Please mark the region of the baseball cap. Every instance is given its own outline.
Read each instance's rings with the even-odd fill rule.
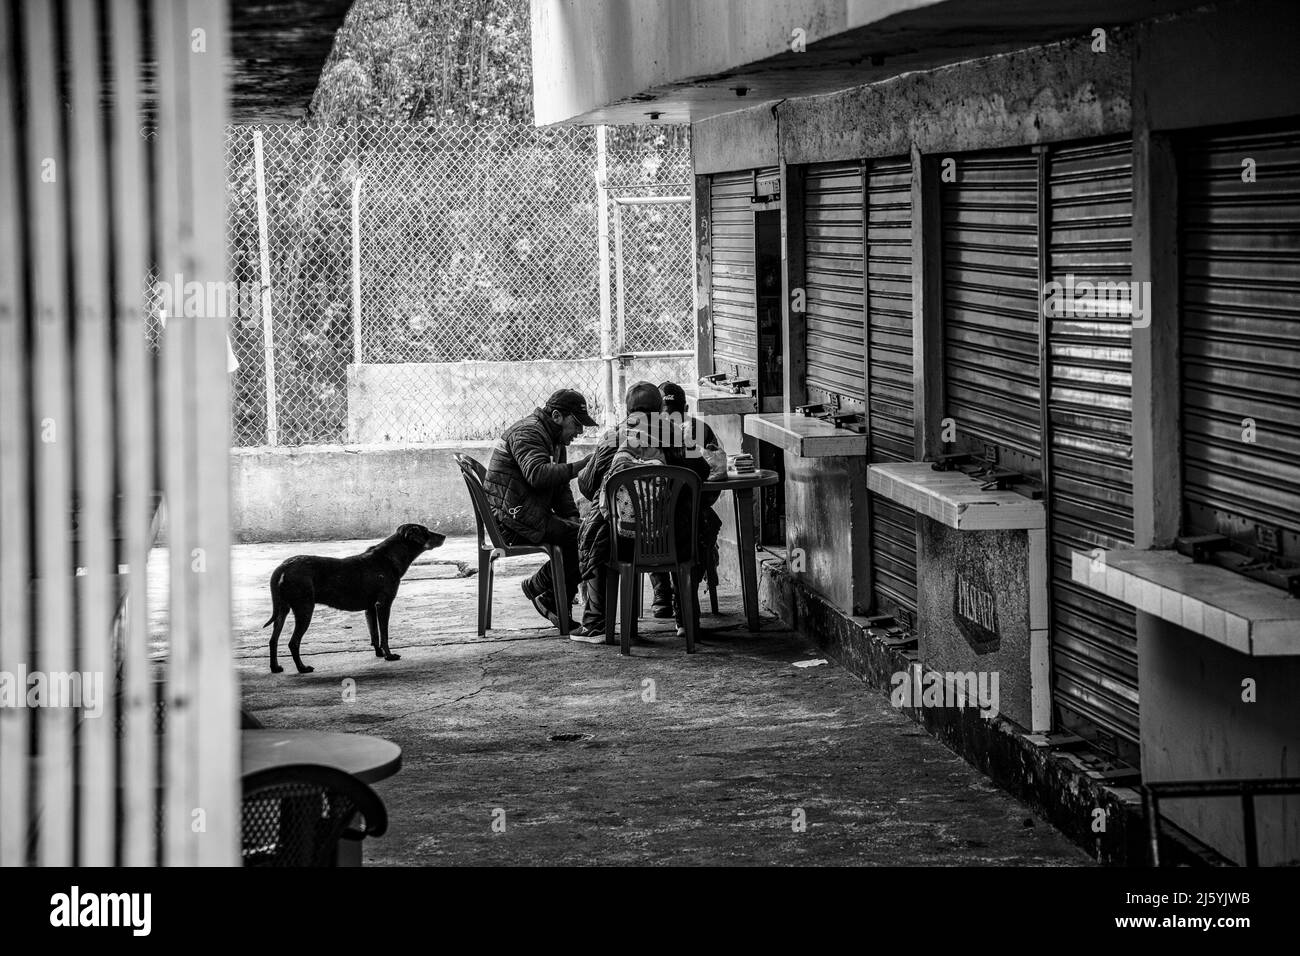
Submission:
[[[562,389],[553,393],[546,402],[546,407],[569,414],[573,414],[584,427],[596,427],[598,423],[590,416],[586,400],[579,392],[569,389]]]
[[[665,407],[670,411],[680,411],[684,409],[687,403],[687,397],[683,388],[679,385],[671,381],[662,383],[659,388],[665,399]]]

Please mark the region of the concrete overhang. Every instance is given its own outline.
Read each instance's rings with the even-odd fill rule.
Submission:
[[[1205,5],[1191,0],[531,0],[535,120],[538,125],[583,124],[687,123],[785,98],[813,96],[864,85],[905,73],[1052,42]],[[796,51],[799,30],[803,30],[803,51]]]

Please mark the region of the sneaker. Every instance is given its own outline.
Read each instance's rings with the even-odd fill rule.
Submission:
[[[682,626],[676,626],[676,637],[681,638],[685,638],[687,635],[686,627]]]
[[[591,644],[595,644],[604,643],[605,637],[604,628],[595,629],[585,625],[578,625],[570,631],[569,638],[574,641]]]

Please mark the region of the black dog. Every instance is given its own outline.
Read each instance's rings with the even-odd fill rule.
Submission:
[[[310,623],[315,604],[320,603],[343,611],[365,611],[373,648],[376,655],[388,661],[400,660],[400,656],[389,651],[388,632],[389,612],[402,577],[418,554],[443,545],[444,536],[417,524],[403,524],[389,537],[358,555],[341,558],[301,555],[289,558],[276,568],[269,579],[274,613],[264,626],[275,625],[270,642],[270,663],[273,674],[284,671],[277,661],[278,641],[289,610],[294,612],[295,624],[288,646],[298,672],[309,673],[315,669],[303,664],[299,652],[301,640]]]

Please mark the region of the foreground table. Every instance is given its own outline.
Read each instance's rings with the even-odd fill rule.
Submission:
[[[759,626],[757,576],[755,561],[754,519],[753,501],[755,488],[775,485],[780,479],[778,473],[769,469],[758,469],[749,475],[703,482],[703,491],[732,492],[737,528],[737,543],[742,584],[742,598],[748,629],[755,632]]]
[[[244,776],[275,767],[297,764],[316,764],[343,770],[369,785],[397,773],[401,765],[401,749],[397,744],[382,738],[367,735],[309,730],[288,730],[258,729],[241,731],[241,765]],[[340,840],[337,861],[339,866],[362,866],[361,841]]]
[[[342,770],[369,784],[396,774],[401,768],[401,747],[383,738],[360,734],[303,730],[258,729],[241,731],[242,774],[246,775],[266,769],[293,764],[318,764]]]

